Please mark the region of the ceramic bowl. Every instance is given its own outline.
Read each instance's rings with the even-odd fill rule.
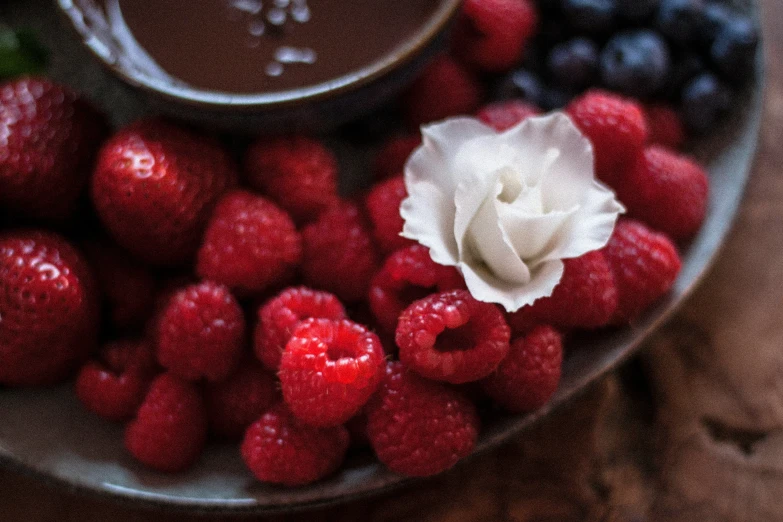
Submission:
[[[315,86],[276,92],[253,94],[237,94],[206,90],[175,84],[148,74],[136,62],[132,53],[127,53],[113,35],[104,10],[97,0],[57,0],[57,5],[92,55],[118,77],[141,92],[147,102],[159,112],[200,125],[234,132],[271,133],[303,131],[324,132],[370,111],[391,98],[410,83],[427,60],[443,48],[450,24],[461,4],[460,0],[441,0],[430,18],[413,36],[376,61],[356,71]]]

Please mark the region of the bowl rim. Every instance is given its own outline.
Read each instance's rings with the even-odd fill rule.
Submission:
[[[83,4],[93,0],[57,0],[57,5],[79,37],[82,43],[100,63],[125,82],[146,92],[173,102],[218,109],[244,109],[267,110],[291,107],[295,105],[327,99],[356,90],[411,62],[445,31],[460,9],[462,0],[439,0],[439,4],[427,21],[410,37],[376,60],[363,67],[322,83],[293,89],[259,93],[232,93],[195,87],[185,84],[177,85],[144,73],[138,69],[125,66],[116,56],[116,52],[88,24]],[[96,11],[103,9],[92,4]]]

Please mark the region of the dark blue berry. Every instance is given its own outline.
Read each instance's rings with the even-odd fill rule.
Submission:
[[[556,83],[567,88],[580,89],[590,86],[596,76],[598,68],[598,58],[599,52],[597,46],[590,40],[583,38],[576,38],[555,46],[548,55],[547,66],[550,75]]]
[[[562,7],[563,12],[570,25],[577,30],[590,34],[600,34],[609,32],[614,28],[616,20],[617,12],[615,0],[563,0]]]
[[[534,104],[539,106],[545,90],[545,86],[538,76],[534,73],[524,69],[520,69],[509,75],[498,87],[495,94],[499,99],[505,99],[522,98]]]
[[[562,108],[569,104],[576,95],[572,92],[558,87],[548,87],[543,90],[541,98],[538,103],[539,107],[546,111],[549,111]]]
[[[740,83],[747,80],[747,76],[754,68],[756,52],[759,41],[759,36],[757,27],[749,18],[742,17],[731,19],[718,34],[711,48],[711,59],[720,72],[737,83]]]
[[[718,35],[730,21],[730,20],[738,15],[734,9],[723,3],[709,3],[704,7],[699,26],[699,32],[698,37],[699,43],[709,48],[712,44]]]
[[[703,20],[704,5],[702,0],[662,0],[656,18],[656,26],[660,32],[673,42],[685,46],[696,40]]]
[[[635,31],[619,33],[608,42],[601,55],[601,78],[605,85],[610,88],[635,97],[648,97],[663,87],[670,69],[670,54],[666,42],[655,32],[648,30]]]
[[[705,133],[713,128],[720,118],[730,107],[732,96],[731,90],[714,75],[710,73],[705,73],[691,80],[683,89],[681,107],[682,122],[694,133]]]
[[[702,57],[698,54],[694,52],[685,52],[678,56],[674,61],[664,87],[661,94],[665,97],[675,101],[679,101],[682,89],[691,80],[697,76],[707,71],[707,67]]]
[[[636,23],[641,22],[651,17],[655,12],[659,5],[661,0],[616,0],[619,15],[625,20]]]

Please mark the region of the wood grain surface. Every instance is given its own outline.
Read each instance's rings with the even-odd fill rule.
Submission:
[[[383,497],[324,511],[267,519],[282,522],[380,522],[393,521],[466,522],[620,521],[627,522],[766,522],[783,520],[783,31],[783,0],[763,0],[767,70],[765,116],[758,159],[737,224],[715,268],[676,318],[648,344],[644,355],[520,439],[441,478]],[[80,496],[38,482],[12,471],[0,471],[0,522],[56,522],[205,520],[146,511]]]

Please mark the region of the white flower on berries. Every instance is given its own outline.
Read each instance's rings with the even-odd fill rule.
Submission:
[[[410,156],[405,169],[405,183],[409,195],[400,208],[405,224],[402,235],[429,247],[432,259],[439,264],[458,267],[472,295],[482,301],[500,304],[511,312],[551,294],[563,275],[564,261],[603,247],[609,240],[619,215],[624,209],[611,190],[597,181],[594,175],[592,146],[565,114],[555,113],[544,117],[530,118],[501,134],[472,118],[454,118],[422,128],[423,144]]]

